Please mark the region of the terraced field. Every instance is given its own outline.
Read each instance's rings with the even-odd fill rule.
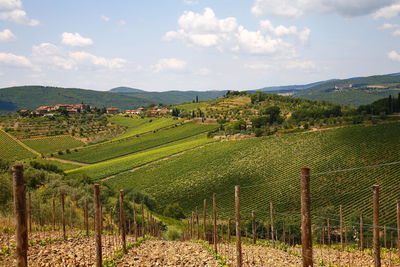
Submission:
[[[158,118],[153,119],[145,118],[134,118],[118,116],[115,116],[109,119],[110,122],[118,125],[127,127],[127,131],[123,134],[111,140],[118,140],[154,131],[163,128],[167,127],[181,123],[180,121],[175,119],[169,118]]]
[[[17,142],[6,134],[5,132],[0,129],[0,158],[12,161],[18,160],[35,157],[36,155],[31,152],[22,146]]]
[[[107,184],[114,188],[120,188],[140,190],[154,197],[158,203],[179,203],[187,213],[202,204],[203,199],[209,199],[214,191],[218,194],[218,211],[221,217],[233,219],[234,195],[234,185],[242,185],[242,209],[244,218],[249,217],[253,209],[259,218],[267,218],[269,201],[274,202],[277,220],[298,222],[300,205],[299,194],[299,169],[306,166],[312,168],[312,192],[313,214],[316,218],[327,217],[337,218],[339,205],[343,205],[344,214],[348,220],[357,212],[363,212],[367,218],[371,218],[371,185],[376,184],[381,185],[381,224],[395,225],[395,202],[399,195],[398,178],[400,174],[400,163],[372,167],[367,166],[400,161],[400,122],[375,125],[362,125],[308,133],[274,136],[231,142],[218,143],[141,168],[133,172],[124,173],[107,180]],[[327,211],[321,210],[328,207]]]
[[[64,153],[66,149],[71,149],[77,147],[83,146],[85,143],[71,136],[67,135],[62,135],[58,136],[52,136],[48,137],[36,138],[22,140],[22,142],[30,147],[35,150],[43,154],[47,154],[56,152],[60,151],[64,151]]]
[[[185,151],[216,141],[215,139],[207,138],[205,133],[204,135],[199,135],[176,142],[175,143],[146,151],[123,157],[94,164],[69,171],[66,173],[78,174],[79,173],[85,174],[96,180],[111,176],[122,172],[130,170],[151,162]]]
[[[44,159],[36,159],[32,161],[34,161],[43,164],[49,164],[57,166],[59,169],[64,171],[69,170],[75,169],[80,167],[79,165],[62,162],[56,160]]]
[[[162,130],[135,138],[123,139],[118,141],[95,145],[86,147],[81,149],[77,152],[74,151],[70,154],[65,154],[58,157],[64,159],[87,163],[94,163],[119,157],[145,150],[193,136],[199,134],[215,129],[218,125],[206,125],[189,123],[187,124],[169,129]]]

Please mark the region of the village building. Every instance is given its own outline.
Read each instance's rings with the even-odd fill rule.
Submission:
[[[118,108],[108,107],[110,108],[106,108],[106,113],[109,114],[119,114],[120,112],[119,108]]]

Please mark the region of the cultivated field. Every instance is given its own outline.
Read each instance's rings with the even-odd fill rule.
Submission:
[[[37,156],[22,146],[17,142],[10,137],[3,131],[0,128],[0,158],[11,161],[24,159],[29,158]]]
[[[77,147],[83,146],[85,143],[71,136],[65,135],[61,135],[59,136],[55,136],[38,138],[26,139],[22,140],[22,142],[30,147],[35,150],[43,154],[56,153],[54,152],[62,151],[65,153],[65,149],[71,149]]]

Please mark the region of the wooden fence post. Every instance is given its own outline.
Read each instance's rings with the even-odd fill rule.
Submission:
[[[241,223],[240,204],[240,186],[235,186],[235,203],[236,223],[236,250],[237,266],[240,267],[242,266],[242,256],[241,237]]]
[[[341,249],[343,252],[344,247],[343,232],[343,220],[342,205],[340,205],[339,207],[340,211],[339,209],[340,221],[340,237]]]
[[[328,245],[330,248],[331,244],[331,231],[330,224],[330,220],[328,217],[327,222],[327,239]]]
[[[61,205],[61,215],[63,231],[63,239],[66,240],[67,238],[66,234],[65,217],[65,205],[64,201],[65,199],[65,195],[64,191],[61,191],[60,195]]]
[[[145,223],[144,208],[144,204],[142,201],[141,205],[142,219],[141,229],[143,239],[145,236]]]
[[[214,226],[213,230],[214,248],[214,252],[217,253],[217,245],[218,241],[217,230],[217,214],[216,197],[216,193],[213,193],[213,216]]]
[[[86,197],[85,199],[85,222],[86,236],[89,236],[89,228],[88,213],[88,201]]]
[[[206,199],[204,199],[203,204],[203,233],[204,237],[203,235],[204,240],[207,240],[207,220],[206,205],[206,201],[207,203]]]
[[[102,218],[100,200],[100,185],[95,183],[94,188],[94,192],[95,212],[95,225],[96,245],[96,267],[102,267],[102,247],[101,226],[101,222]]]
[[[23,169],[23,165],[16,165],[12,167],[13,177],[13,185],[14,201],[16,229],[16,265],[19,267],[24,267],[28,266],[27,260],[28,244],[28,236],[26,206],[26,188],[24,184]]]
[[[127,253],[126,244],[126,224],[125,220],[124,203],[124,191],[122,190],[120,190],[120,200],[119,198],[120,204],[120,218],[121,231],[122,245],[123,253],[125,254]]]
[[[190,225],[190,239],[193,239],[194,233],[194,213],[193,210],[191,214]]]
[[[28,207],[27,205],[28,213],[28,222],[29,232],[32,232],[32,206],[31,193],[32,192],[28,191]]]
[[[274,231],[274,219],[273,208],[273,204],[274,203],[270,202],[270,221],[271,231],[271,235],[272,247],[275,248]]]
[[[397,249],[400,249],[400,200],[397,200],[397,209],[396,207],[397,211]]]
[[[373,244],[374,250],[374,259],[375,267],[381,267],[380,246],[380,239],[379,218],[379,185],[374,185],[372,186],[373,194],[373,236],[374,240]]]
[[[137,219],[136,216],[136,208],[135,201],[133,205],[134,213],[134,237],[135,239],[133,240],[137,241],[138,235]]]
[[[197,231],[197,239],[200,240],[200,230],[199,217],[198,208],[196,205],[196,215]]]
[[[252,217],[252,226],[253,240],[253,244],[256,244],[256,232],[255,217],[255,213],[253,210],[251,215]]]
[[[363,224],[363,214],[361,214],[360,217],[360,250],[363,251],[364,249],[364,239]]]
[[[228,233],[228,244],[230,244],[231,240],[231,231],[230,227],[231,223],[231,219],[229,217],[228,221],[228,225],[227,229]]]
[[[301,227],[302,245],[303,267],[308,267],[313,266],[313,258],[312,243],[311,220],[311,213],[310,208],[311,210],[310,187],[310,168],[302,168],[301,171],[301,220],[302,224]]]
[[[53,195],[52,200],[52,228],[54,232],[55,230],[55,219],[56,221],[55,216],[55,198]]]
[[[387,228],[385,224],[384,226],[384,234],[383,232],[384,236],[384,240],[383,247],[386,248],[387,248]]]

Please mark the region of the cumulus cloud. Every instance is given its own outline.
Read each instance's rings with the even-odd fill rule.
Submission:
[[[39,21],[34,19],[30,19],[27,15],[27,14],[22,8],[22,2],[19,0],[0,0],[0,20],[5,20],[20,24],[28,25],[29,26],[35,26],[39,25]]]
[[[374,13],[374,18],[385,18],[387,19],[395,17],[400,15],[400,3],[399,3],[388,6],[386,6],[380,9]]]
[[[394,61],[396,61],[400,62],[400,54],[393,50],[394,51],[392,51],[388,53],[388,58]]]
[[[5,42],[9,41],[17,39],[16,38],[16,37],[12,32],[11,30],[7,29],[6,29],[0,32],[0,42]]]
[[[62,44],[75,47],[82,47],[89,46],[93,44],[93,41],[89,38],[82,37],[79,33],[72,33],[64,32],[61,36],[62,40]]]
[[[290,26],[286,27],[281,25],[275,27],[271,22],[267,20],[260,22],[260,29],[256,31],[252,31],[239,24],[235,17],[218,18],[211,8],[205,8],[203,13],[197,13],[190,11],[186,11],[178,18],[178,29],[175,31],[168,31],[163,37],[163,41],[182,40],[190,46],[206,47],[214,47],[220,51],[227,50],[244,53],[253,54],[269,54],[278,53],[287,57],[292,57],[296,55],[294,45],[288,42],[287,37],[294,37],[302,43],[305,43],[309,38],[311,30],[307,28],[301,30],[294,26]]]
[[[100,15],[102,16],[100,17],[103,21],[108,22],[111,20],[110,18],[104,15]]]
[[[11,53],[0,53],[0,65],[14,67],[18,67],[31,68],[34,66],[33,65],[29,59],[23,56],[19,56]]]
[[[352,17],[371,14],[382,8],[386,7],[397,2],[397,0],[378,0],[380,1],[372,0],[255,0],[255,1],[251,10],[253,14],[258,16],[265,15],[275,15],[291,17],[297,17],[301,16],[305,13],[335,13],[343,16]]]
[[[184,61],[179,59],[173,58],[162,58],[156,63],[158,64],[153,65],[152,68],[154,72],[173,71],[181,71],[185,70],[186,66],[187,66],[187,62]]]
[[[400,26],[399,24],[384,23],[379,29],[386,30],[390,29],[399,28]]]
[[[76,70],[84,68],[98,68],[115,69],[119,69],[123,67],[127,61],[121,58],[107,58],[94,55],[83,51],[77,52],[72,52],[68,51],[63,48],[53,44],[49,43],[43,43],[32,47],[32,56],[34,61],[39,63],[58,67],[67,70]]]
[[[128,23],[124,20],[119,20],[118,23],[120,25],[125,25]]]
[[[284,70],[292,70],[311,71],[317,69],[316,65],[313,61],[307,60],[287,60],[285,61],[273,62],[266,64],[268,63],[261,63],[257,62],[253,63],[246,63],[243,67],[247,69],[259,71],[268,71],[275,70],[273,71]]]

